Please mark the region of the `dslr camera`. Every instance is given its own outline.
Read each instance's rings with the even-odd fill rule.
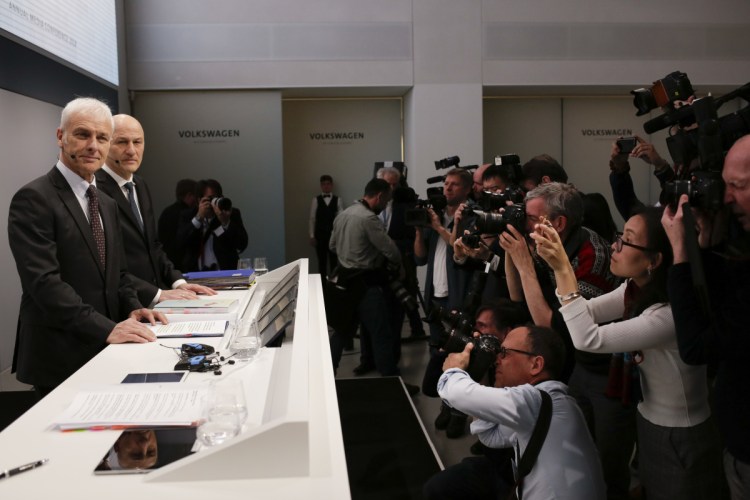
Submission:
[[[469,364],[467,371],[473,380],[480,381],[488,371],[495,361],[500,351],[501,343],[499,339],[493,335],[483,334],[476,338],[473,337],[474,327],[474,321],[466,312],[454,310],[448,310],[434,303],[433,308],[427,318],[427,322],[444,321],[448,328],[443,328],[436,346],[450,353],[462,352],[469,342],[473,343],[474,347],[471,352]]]
[[[466,204],[463,213],[466,215],[474,215],[475,234],[498,234],[506,231],[508,226],[512,226],[521,233],[525,232],[526,218],[525,208],[522,202],[511,205],[502,205],[502,210],[498,212],[493,212],[481,210],[476,202]],[[464,236],[462,241],[466,242],[466,236]]]
[[[224,197],[219,196],[215,196],[210,199],[211,204],[215,207],[222,211],[232,211],[232,203],[231,199]]]

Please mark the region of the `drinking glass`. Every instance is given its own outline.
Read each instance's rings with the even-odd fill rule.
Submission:
[[[242,362],[246,362],[255,358],[259,352],[261,345],[260,334],[257,320],[253,319],[240,319],[237,323],[232,340],[229,346],[235,360]]]
[[[256,275],[260,276],[268,272],[267,261],[265,257],[257,257],[254,259],[254,263],[253,267]]]
[[[250,258],[240,258],[238,261],[237,265],[237,269],[246,269],[251,268],[252,264],[252,259]]]
[[[208,446],[215,446],[223,443],[239,434],[248,415],[248,411],[245,401],[244,388],[240,379],[226,379],[211,384],[206,407],[205,422],[198,427],[197,437],[204,444]]]

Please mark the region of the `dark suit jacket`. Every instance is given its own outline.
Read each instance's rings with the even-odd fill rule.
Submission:
[[[177,233],[181,215],[185,211],[191,211],[189,206],[180,201],[177,201],[164,209],[158,220],[158,239],[171,262],[178,267],[182,265],[184,254],[184,249],[177,244]]]
[[[118,207],[128,271],[134,276],[134,281],[140,303],[149,306],[159,289],[171,289],[171,284],[182,277],[182,273],[176,269],[163,250],[157,238],[153,206],[149,189],[143,178],[137,175],[133,176],[141,214],[144,225],[144,232],[142,232],[130,207],[130,203],[115,180],[104,169],[96,172],[97,187],[114,199]]]
[[[202,228],[196,228],[191,222],[197,213],[197,209],[183,212],[178,228],[178,244],[184,248],[185,252],[181,269],[186,272],[200,270],[198,264],[202,242],[204,242],[213,234],[213,247],[220,269],[236,269],[239,254],[248,246],[248,236],[243,224],[239,209],[233,208],[231,213],[229,226],[219,237],[213,233],[220,225],[218,218],[214,217],[209,226],[208,230],[204,235]]]
[[[14,363],[20,382],[54,388],[105,347],[107,337],[118,322],[126,318],[131,311],[141,307],[126,269],[122,248],[117,209],[114,202],[105,194],[99,194],[100,213],[106,240],[106,267],[101,267],[95,242],[87,219],[70,186],[57,168],[53,167],[49,173],[27,184],[14,195],[9,209],[8,230],[10,246],[15,259],[22,286],[22,296],[19,316]]]

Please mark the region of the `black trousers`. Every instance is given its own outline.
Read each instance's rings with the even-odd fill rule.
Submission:
[[[328,275],[328,272],[332,270],[337,264],[337,258],[335,253],[329,249],[330,234],[316,239],[316,253],[318,264],[318,271],[324,281]]]
[[[513,449],[487,449],[487,454],[483,456],[469,457],[465,458],[459,463],[449,467],[430,478],[423,487],[423,494],[426,500],[505,500],[510,492],[514,485],[511,458],[513,454]]]

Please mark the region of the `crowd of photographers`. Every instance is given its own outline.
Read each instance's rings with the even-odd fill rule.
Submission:
[[[461,436],[470,417],[472,433],[479,437],[470,457],[433,477],[423,488],[426,498],[523,498],[640,498],[657,499],[750,498],[750,400],[743,360],[750,347],[750,333],[742,310],[750,303],[750,135],[750,106],[719,118],[717,109],[731,98],[750,98],[750,84],[721,98],[696,98],[685,73],[674,72],[647,89],[632,91],[639,116],[660,107],[665,113],[643,125],[647,134],[670,126],[668,144],[672,165],[659,154],[656,147],[639,136],[618,139],[612,146],[610,181],[616,208],[627,223],[618,233],[605,199],[600,193],[580,193],[556,159],[541,154],[522,165],[517,155],[496,156],[495,163],[461,168],[458,156],[435,162],[438,169],[451,169],[427,183],[442,182],[442,188],[431,188],[423,201],[401,180],[392,197],[402,205],[404,227],[414,227],[413,254],[401,238],[402,256],[427,267],[423,307],[430,330],[430,357],[421,392],[444,400],[434,425],[452,437]],[[650,207],[638,199],[629,173],[631,160],[651,165],[663,191],[658,205]],[[631,467],[636,467],[640,488],[631,492]],[[393,278],[389,293],[400,298]]]

